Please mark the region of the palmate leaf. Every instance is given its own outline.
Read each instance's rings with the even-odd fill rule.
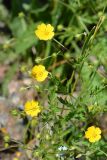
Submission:
[[[34,24],[32,25],[24,32],[23,33],[20,37],[16,38],[15,47],[16,53],[24,53],[28,48],[33,47],[31,46],[37,43],[37,40],[34,34],[35,25]]]
[[[36,25],[35,23],[31,23],[28,27],[27,23],[24,18],[17,17],[15,18],[14,18],[12,22],[9,25],[10,29],[11,29],[14,40],[14,44],[13,46],[16,53],[24,53],[28,48],[32,47],[32,45],[36,44],[37,40],[35,36],[34,30],[35,32]]]

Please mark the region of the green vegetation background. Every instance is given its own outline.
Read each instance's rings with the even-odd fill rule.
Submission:
[[[63,84],[54,77],[54,83],[56,83],[58,88],[58,92],[65,95],[69,94],[71,92],[75,91],[75,77],[72,81],[71,73],[76,72],[73,74],[79,73],[79,80],[77,85],[76,83],[76,91],[81,90],[78,100],[75,104],[76,105],[66,118],[68,122],[72,117],[79,120],[83,122],[87,121],[87,124],[90,124],[107,111],[107,88],[106,90],[107,82],[107,16],[107,0],[49,0],[45,1],[39,0],[10,0],[6,7],[5,1],[0,0],[0,38],[2,39],[0,42],[0,64],[5,64],[3,63],[9,64],[9,69],[5,76],[2,86],[2,93],[7,96],[7,89],[6,87],[10,80],[13,76],[16,71],[20,69],[22,65],[27,65],[29,67],[36,63],[35,61],[37,57],[45,58],[49,56],[56,55],[52,53],[58,53],[61,49],[62,54],[54,58],[50,58],[43,61],[44,65],[53,73],[59,77],[61,81],[65,81]],[[47,42],[39,41],[37,37],[34,36],[34,31],[37,25],[42,22],[52,24],[55,28],[55,38],[69,50],[65,50],[62,48],[52,40]],[[52,105],[55,98],[56,100],[56,95],[53,91],[51,82],[48,87],[50,87],[50,95],[49,100]],[[101,150],[98,155],[96,154],[98,160],[107,160],[104,158],[104,154]],[[97,34],[94,32],[95,34],[91,44],[91,46],[89,42],[90,38],[91,37],[96,26],[98,26]],[[91,104],[95,104],[93,110],[88,114],[86,106]],[[65,100],[59,97],[59,100],[62,104],[67,106],[71,105]],[[107,138],[105,135],[105,142],[102,142],[100,145],[104,147],[104,152],[106,152],[107,148],[105,144]],[[78,132],[76,132],[74,127],[75,134],[73,138],[75,139],[82,136],[81,134],[77,136]],[[53,107],[54,112],[57,112],[56,104],[54,104]],[[66,59],[69,63],[63,63]],[[90,147],[91,153],[94,147]],[[88,160],[88,150],[86,159]],[[81,53],[87,53],[85,56]],[[75,109],[78,105],[79,109]],[[64,133],[63,137],[68,133]],[[80,148],[81,148],[81,144],[78,144]],[[85,116],[86,113],[87,119]],[[85,39],[88,37],[89,39]],[[97,126],[97,120],[96,123]]]

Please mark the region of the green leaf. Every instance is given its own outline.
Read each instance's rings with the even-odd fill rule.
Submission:
[[[34,24],[32,25],[24,32],[23,33],[20,37],[16,38],[15,47],[14,45],[16,53],[24,53],[27,49],[31,47],[37,43],[37,40],[35,36],[34,31],[35,25]]]
[[[92,29],[86,38],[86,39],[83,46],[82,51],[81,55],[82,53],[82,55],[85,54],[85,50],[87,49],[91,38],[95,30],[95,27],[92,28]]]
[[[60,97],[58,97],[58,100],[63,104],[66,106],[71,108],[72,107],[74,106],[66,100],[65,100]]]

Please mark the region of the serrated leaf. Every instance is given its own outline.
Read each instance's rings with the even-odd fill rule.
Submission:
[[[58,99],[60,102],[68,107],[72,107],[72,103],[71,105],[67,100],[65,100],[60,97],[58,97]]]

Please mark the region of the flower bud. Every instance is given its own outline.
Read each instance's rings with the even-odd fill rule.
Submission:
[[[21,72],[25,72],[26,70],[26,66],[25,65],[21,66],[21,70],[20,68]]]
[[[64,30],[63,29],[63,25],[61,24],[57,26],[57,30],[60,31]]]
[[[69,54],[68,52],[64,54],[64,58],[66,59],[70,59],[71,56],[70,53]]]
[[[32,127],[35,127],[37,124],[37,120],[36,119],[32,119],[31,124]]]
[[[83,155],[81,154],[79,154],[75,157],[78,158],[79,158]]]
[[[11,45],[7,42],[8,43],[3,44],[3,49],[5,50],[9,48],[10,46]]]
[[[55,144],[55,141],[52,141],[52,144]]]
[[[100,11],[99,13],[98,11],[98,15],[99,17],[103,16],[104,13]]]
[[[37,57],[35,60],[35,61],[38,65],[41,61],[42,60],[41,57]]]
[[[11,136],[7,135],[5,137],[4,135],[4,140],[6,143],[10,141],[10,137]]]
[[[36,136],[37,139],[39,139],[41,135],[40,134],[39,132]]]
[[[25,16],[23,12],[19,12],[18,15],[19,18],[23,18]]]
[[[11,114],[14,116],[18,116],[19,113],[18,112],[16,109],[12,109],[14,110],[11,110]]]
[[[47,141],[48,139],[49,141],[50,137],[47,133],[45,137]]]
[[[39,157],[39,152],[38,151],[34,151],[34,155],[35,157]]]
[[[8,142],[7,144],[6,142],[4,145],[5,148],[8,148],[9,146]]]
[[[38,91],[40,91],[40,87],[37,85],[35,85],[35,89]]]
[[[57,53],[53,53],[52,56],[54,58],[58,57],[57,56]]]

